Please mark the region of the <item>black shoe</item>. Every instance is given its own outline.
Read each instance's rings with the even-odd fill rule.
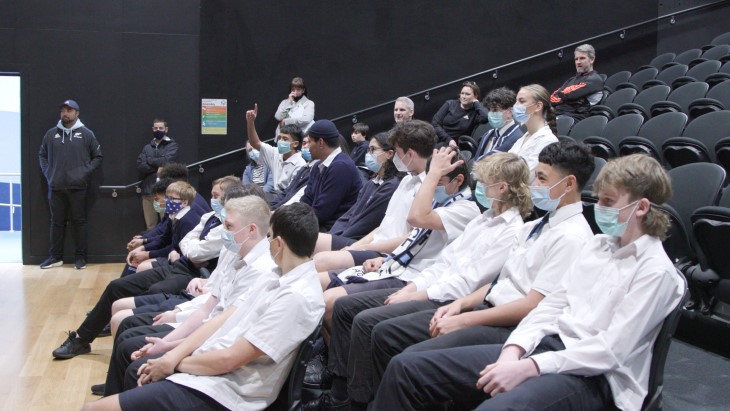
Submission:
[[[98,337],[106,337],[111,336],[111,327],[109,322],[103,329],[102,329],[98,335]]]
[[[91,351],[89,343],[84,342],[78,338],[75,331],[69,331],[67,339],[56,349],[52,353],[53,357],[59,359],[69,359],[79,355],[88,353]]]
[[[331,397],[328,391],[318,397],[302,403],[302,411],[313,411],[317,410],[324,411],[346,411],[350,409],[350,400],[340,402]]]
[[[105,384],[96,384],[91,386],[91,391],[93,395],[102,396],[104,396],[105,390]]]
[[[47,269],[57,267],[63,265],[63,261],[52,256],[46,259],[40,264],[40,268],[43,269]]]
[[[77,258],[75,262],[75,269],[79,270],[86,269],[86,262],[84,258]]]

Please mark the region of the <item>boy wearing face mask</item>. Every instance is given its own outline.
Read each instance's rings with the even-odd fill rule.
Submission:
[[[654,205],[666,202],[671,196],[671,181],[657,160],[645,155],[632,155],[611,160],[602,170],[593,185],[599,199],[595,212],[596,221],[605,235],[596,235],[580,249],[580,258],[565,266],[566,272],[557,289],[530,312],[502,345],[479,345],[448,350],[400,355],[393,359],[386,372],[374,405],[376,410],[385,405],[398,404],[398,409],[427,409],[445,399],[458,398],[462,407],[505,408],[536,409],[549,405],[556,409],[578,409],[587,410],[610,409],[641,410],[649,383],[652,348],[663,321],[682,299],[684,284],[661,246],[669,225],[669,217]],[[424,369],[428,370],[427,382],[419,376]],[[411,392],[419,392],[419,398],[412,397]]]
[[[512,115],[512,108],[516,102],[516,95],[513,91],[505,87],[501,87],[490,91],[485,98],[483,104],[488,110],[488,122],[492,128],[481,137],[475,156],[479,160],[489,154],[496,152],[507,152],[524,133],[519,123],[515,122]]]
[[[283,197],[285,192],[293,177],[299,169],[305,166],[306,162],[301,153],[303,135],[301,129],[292,123],[280,127],[276,147],[261,142],[255,126],[255,121],[258,111],[257,104],[254,109],[246,112],[248,144],[259,153],[257,163],[269,168],[273,176],[274,183],[273,192],[267,197],[271,205],[278,203]]]
[[[269,168],[260,163],[260,153],[258,150],[254,150],[248,142],[246,144],[246,150],[247,156],[250,161],[244,170],[241,180],[243,184],[255,184],[262,188],[265,193],[272,193],[274,190],[274,185],[273,174]]]
[[[86,405],[83,410],[112,409],[178,409],[184,403],[191,409],[264,409],[275,400],[295,360],[299,345],[315,328],[319,322],[323,311],[322,293],[319,288],[311,257],[317,235],[317,221],[312,209],[303,204],[296,204],[276,210],[270,221],[256,221],[256,246],[246,254],[257,253],[259,257],[250,261],[252,266],[257,265],[262,258],[277,264],[250,287],[250,292],[230,301],[225,309],[194,331],[177,346],[156,359],[145,359],[145,364],[139,364],[139,374],[132,375],[131,388],[140,383],[140,387]],[[243,220],[230,225],[227,216],[226,223],[230,230],[239,229],[251,234]],[[236,233],[228,249],[251,247],[240,243]],[[242,218],[237,205],[226,214]],[[269,240],[259,230],[269,226],[271,236]],[[264,253],[259,252],[263,243]]]
[[[167,122],[163,119],[155,118],[153,121],[152,130],[153,138],[150,143],[144,146],[142,151],[137,158],[137,169],[143,175],[142,180],[142,201],[146,230],[150,230],[157,224],[159,217],[159,213],[154,209],[151,189],[156,181],[158,168],[170,162],[175,161],[178,149],[178,144],[171,138],[167,136],[168,128]]]
[[[472,293],[436,310],[428,323],[421,326],[428,329],[429,340],[421,333],[405,336],[406,344],[395,344],[387,348],[377,338],[398,335],[400,331],[387,324],[373,336],[373,347],[380,347],[373,353],[380,358],[379,363],[387,364],[388,359],[402,351],[408,352],[425,351],[479,344],[504,342],[516,325],[541,301],[557,289],[568,266],[581,256],[580,249],[592,236],[592,232],[582,213],[581,189],[594,170],[593,157],[584,145],[572,142],[559,142],[547,146],[540,154],[537,175],[530,188],[534,206],[547,212],[545,217],[525,224],[522,228],[510,250],[496,282],[485,285]]]

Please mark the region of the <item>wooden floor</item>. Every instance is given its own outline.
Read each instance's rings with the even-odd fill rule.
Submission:
[[[0,333],[0,411],[33,410],[78,410],[83,403],[99,398],[90,393],[90,385],[104,382],[112,345],[111,337],[99,338],[92,343],[92,353],[61,361],[53,359],[51,352],[64,341],[68,330],[75,330],[95,303],[109,281],[118,277],[123,264],[90,264],[86,270],[75,270],[72,265],[65,265],[61,268],[42,270],[36,266],[25,266],[18,264],[0,264],[0,312],[3,316]]]

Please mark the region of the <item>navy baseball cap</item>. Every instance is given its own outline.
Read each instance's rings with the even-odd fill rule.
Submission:
[[[68,106],[68,107],[78,111],[80,110],[80,108],[77,102],[69,99],[70,100],[66,100],[58,107]]]

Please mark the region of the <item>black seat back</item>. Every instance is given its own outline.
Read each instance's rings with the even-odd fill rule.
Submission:
[[[671,86],[674,80],[679,77],[685,75],[689,68],[687,65],[681,64],[675,64],[677,65],[670,66],[662,70],[656,77],[656,78],[645,83],[644,88],[647,88],[656,85],[666,85]]]
[[[628,87],[638,89],[636,90],[641,90],[645,83],[655,78],[659,71],[656,67],[648,67],[644,69],[639,71],[638,71],[631,75],[627,82],[617,85],[616,88],[619,89]]]
[[[711,88],[705,96],[705,97],[696,99],[689,105],[688,112],[692,120],[697,118],[705,114],[716,111],[721,111],[726,109],[730,109],[730,81],[725,81]]]
[[[572,127],[575,123],[575,119],[573,117],[565,116],[559,116],[556,120],[557,129],[558,135],[567,135]]]
[[[614,92],[617,91],[616,87],[620,84],[628,81],[631,76],[631,71],[621,71],[616,73],[615,73],[606,79],[604,83],[604,88],[610,92]]]
[[[601,135],[604,128],[608,122],[608,118],[601,116],[591,116],[593,117],[588,117],[580,121],[573,126],[567,135],[576,141],[581,141],[588,136]]]
[[[672,91],[665,101],[655,103],[651,108],[651,114],[654,116],[667,112],[678,111],[684,112],[686,114],[690,113],[688,109],[690,104],[697,99],[703,98],[709,89],[709,85],[704,82],[692,82],[684,85]]]
[[[624,137],[636,135],[642,125],[644,120],[642,116],[638,114],[627,114],[615,118],[609,121],[606,125],[601,136],[593,136],[585,138],[583,141],[591,150],[594,156],[606,159],[617,156],[619,152],[619,143]]]
[[[678,303],[664,320],[655,341],[653,345],[649,377],[648,391],[642,406],[642,411],[649,411],[660,410],[662,406],[663,385],[664,367],[673,336],[675,332],[684,306],[688,298],[687,285],[686,280],[683,274],[677,270],[676,275],[681,278],[682,284],[684,285],[682,297]]]
[[[666,100],[667,97],[671,91],[670,86],[658,85],[659,86],[654,86],[640,92],[634,99],[632,103],[623,104],[618,110],[619,115],[635,113],[640,114],[646,119],[650,118],[651,107],[658,101]]]
[[[680,135],[686,124],[687,120],[687,115],[680,112],[665,113],[651,119],[643,124],[638,134],[638,139],[630,137],[623,139],[620,144],[619,148],[621,156],[634,153],[645,153],[651,155],[661,161],[662,159],[661,152],[662,142],[671,137]]]
[[[724,44],[730,44],[730,32],[726,32],[715,37],[711,42],[711,44],[715,45]]]

